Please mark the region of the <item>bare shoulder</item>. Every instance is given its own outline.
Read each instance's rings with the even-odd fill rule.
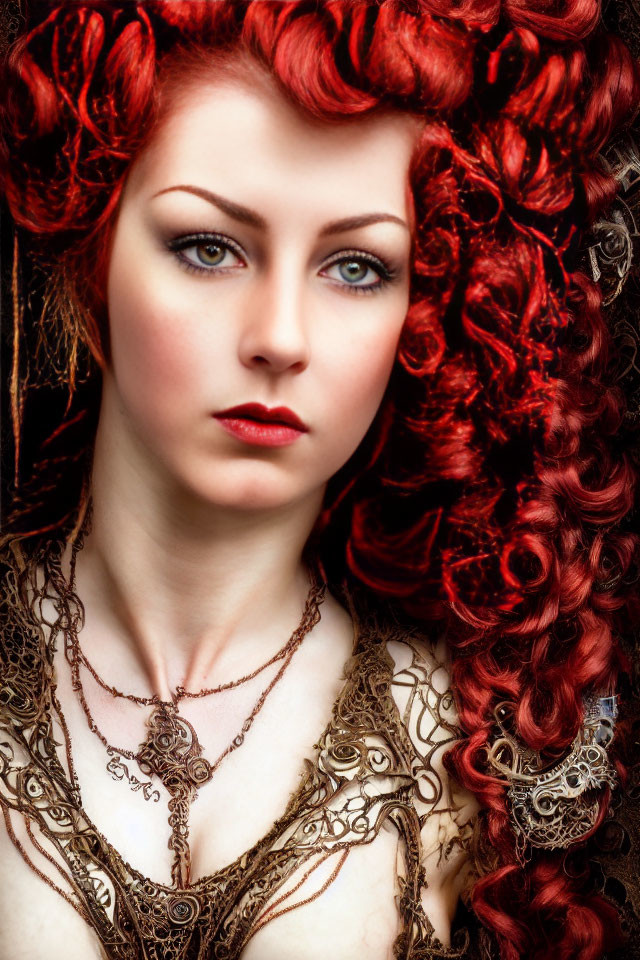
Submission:
[[[443,640],[433,643],[420,634],[407,632],[403,637],[395,636],[387,642],[387,649],[394,663],[392,682],[392,693],[412,742],[422,755],[437,743],[442,747],[445,743],[452,744],[460,735],[453,691],[451,687],[450,660],[446,644]]]
[[[387,641],[387,649],[394,662],[391,692],[415,752],[413,764],[414,788],[414,805],[419,817],[421,829],[422,858],[428,885],[432,891],[446,887],[459,892],[467,872],[473,830],[479,805],[474,795],[449,774],[443,762],[446,753],[461,736],[454,695],[451,686],[450,656],[444,640],[433,643],[423,636],[408,631],[407,636]]]

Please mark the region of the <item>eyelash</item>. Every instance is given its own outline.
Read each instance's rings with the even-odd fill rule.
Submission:
[[[373,294],[379,292],[395,279],[396,271],[389,265],[377,257],[360,250],[345,250],[329,262],[324,269],[352,260],[368,265],[377,272],[379,278],[378,282],[364,286],[353,285],[346,282],[331,281],[337,286],[351,293],[360,294]],[[184,250],[208,243],[215,243],[228,250],[241,259],[245,259],[240,247],[224,235],[203,233],[179,237],[169,242],[167,247],[176,255],[182,267],[192,273],[202,274],[225,271],[232,268],[199,266],[181,255]]]

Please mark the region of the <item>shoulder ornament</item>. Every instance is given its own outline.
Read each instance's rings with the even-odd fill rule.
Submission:
[[[518,850],[522,854],[526,845],[541,848],[566,848],[589,833],[597,822],[600,806],[599,797],[592,792],[607,787],[614,788],[617,781],[616,772],[606,752],[613,738],[617,713],[616,696],[586,698],[584,721],[567,756],[551,766],[544,766],[538,753],[521,745],[507,729],[512,707],[509,703],[500,703],[493,712],[501,733],[488,749],[488,758],[491,765],[509,784],[508,799]]]

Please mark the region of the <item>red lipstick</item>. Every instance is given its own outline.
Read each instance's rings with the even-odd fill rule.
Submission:
[[[261,404],[249,403],[224,410],[213,415],[226,431],[240,440],[253,445],[276,447],[291,444],[309,429],[292,410],[285,407],[268,408]]]

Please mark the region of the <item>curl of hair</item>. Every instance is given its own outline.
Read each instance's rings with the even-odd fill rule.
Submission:
[[[109,354],[103,292],[108,244],[118,198],[130,165],[187,83],[241,63],[268,72],[291,101],[316,118],[334,123],[386,109],[408,111],[425,120],[410,168],[416,224],[410,305],[390,383],[380,413],[359,451],[331,482],[315,538],[327,575],[392,598],[423,623],[446,622],[453,657],[452,678],[465,737],[449,754],[450,769],[479,797],[497,867],[477,882],[472,902],[478,915],[498,936],[504,960],[548,956],[594,960],[609,946],[613,909],[563,870],[563,854],[540,854],[524,867],[517,862],[502,783],[488,774],[483,761],[495,704],[506,697],[516,702],[518,734],[528,746],[553,758],[565,750],[579,727],[584,693],[614,687],[620,663],[617,640],[634,602],[628,585],[638,564],[638,538],[615,527],[631,508],[637,478],[631,461],[614,443],[625,407],[621,393],[607,382],[608,335],[597,289],[575,266],[580,231],[615,194],[615,181],[598,162],[597,151],[630,118],[640,93],[638,70],[624,44],[599,30],[596,0],[415,0],[213,3],[202,0],[117,4],[97,1],[56,5],[15,44],[4,67],[0,176],[7,201],[41,289],[42,314],[27,303],[16,311],[16,337],[37,360],[27,372],[15,361],[12,395],[16,442],[27,435],[28,383],[62,382],[69,393],[54,429],[36,445],[42,470],[18,489],[10,535],[33,536],[74,527],[95,424],[98,390],[77,393],[80,381],[95,385]],[[74,495],[61,504],[57,469]]]

